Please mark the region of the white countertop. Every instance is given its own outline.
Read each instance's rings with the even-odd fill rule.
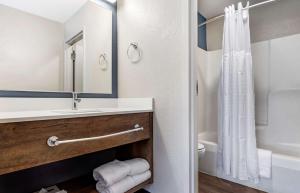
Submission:
[[[49,110],[45,111],[30,111],[8,112],[0,112],[0,123],[19,122],[29,121],[46,120],[57,119],[72,118],[81,117],[102,116],[109,115],[126,114],[135,113],[152,112],[152,110],[150,109],[146,109],[126,108],[99,108],[95,109],[82,109],[77,112],[72,113],[70,109]]]
[[[99,107],[93,108],[86,108],[87,106],[83,108],[79,108],[79,111],[68,109],[60,109],[38,110],[26,110],[14,111],[0,112],[0,123],[22,122],[27,121],[47,120],[56,119],[83,117],[100,116],[110,115],[127,114],[136,113],[153,112],[153,99],[117,99],[117,101],[112,107],[98,108]],[[97,106],[99,105],[94,105]],[[107,105],[110,106],[112,105]]]

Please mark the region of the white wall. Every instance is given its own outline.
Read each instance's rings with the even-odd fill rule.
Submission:
[[[189,12],[188,1],[176,0],[118,0],[118,44],[119,62],[118,66],[119,74],[119,97],[154,97],[155,102],[154,125],[154,184],[148,188],[154,193],[189,193],[189,57],[188,53],[189,47]],[[143,59],[138,63],[132,64],[127,57],[126,52],[128,46],[130,42],[138,42],[143,52]]]
[[[88,1],[80,10],[65,23],[65,42],[73,37],[81,31],[83,31],[84,35],[84,63],[83,84],[84,92],[95,93],[112,93],[112,11],[105,8],[92,1]],[[99,63],[99,59],[101,54],[106,54],[108,63],[106,71],[102,69]]]
[[[250,10],[250,22],[251,38],[252,42],[258,42],[282,37],[294,34],[300,33],[300,12],[299,14],[300,0],[283,0],[260,7],[256,8]],[[208,50],[216,50],[222,48],[223,20],[223,19],[213,22],[207,25],[207,36]]]
[[[63,87],[63,63],[64,59],[63,30],[63,25],[59,23],[20,11],[15,9],[0,5],[0,24],[1,28],[0,33],[0,90],[25,90],[62,91]]]
[[[86,3],[87,0],[54,0],[46,1],[28,0],[24,1],[16,0],[0,0],[0,4],[6,5],[6,6],[18,9],[23,11],[29,13],[61,23],[65,22],[68,19],[78,11],[82,5]]]

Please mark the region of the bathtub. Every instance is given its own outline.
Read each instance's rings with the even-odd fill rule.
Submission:
[[[258,184],[238,180],[225,176],[221,177],[225,179],[231,181],[271,193],[300,193],[300,158],[296,157],[280,154],[273,152],[272,157],[272,179],[266,179],[262,178]],[[204,155],[199,157],[199,171],[206,173],[215,177],[217,173],[216,171],[217,145],[217,133],[209,132],[204,132],[199,134],[198,139],[199,143],[202,143],[205,147],[206,151]]]

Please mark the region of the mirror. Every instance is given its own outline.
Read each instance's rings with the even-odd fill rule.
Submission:
[[[107,95],[115,95],[116,85],[116,28],[116,6],[107,2],[100,0],[45,0],[41,1],[31,0],[0,0],[0,89],[2,92],[7,91],[22,91],[53,92],[66,92],[95,93]]]

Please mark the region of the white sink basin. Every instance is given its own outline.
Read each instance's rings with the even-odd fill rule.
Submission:
[[[95,113],[99,113],[103,112],[103,111],[95,109],[80,109],[76,110],[54,110],[53,112],[61,114],[84,114]]]

